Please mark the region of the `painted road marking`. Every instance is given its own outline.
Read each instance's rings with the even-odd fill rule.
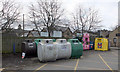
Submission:
[[[79,61],[79,59],[77,59],[76,65],[74,69],[74,72],[76,72]]]
[[[76,67],[79,68],[84,68],[85,70],[87,69],[85,68],[89,69],[94,70],[104,70],[100,68],[91,68],[89,67],[87,68],[87,67],[82,67],[84,66],[80,67]],[[62,65],[50,64],[54,66],[64,67],[71,68],[75,68],[72,66],[68,66]],[[105,70],[107,70],[106,68]]]
[[[99,56],[107,67],[113,72],[114,72],[112,69],[102,57],[99,53]]]
[[[90,61],[85,60],[82,62],[91,62],[96,63],[100,63],[102,62],[97,62],[93,60],[88,60]],[[118,62],[109,62],[111,61],[107,62],[107,63],[118,64]]]
[[[48,64],[43,64],[43,65],[33,71],[34,72],[38,71],[39,70]]]
[[[63,65],[51,64],[54,66],[64,67],[71,68],[75,68],[72,66],[67,66]]]

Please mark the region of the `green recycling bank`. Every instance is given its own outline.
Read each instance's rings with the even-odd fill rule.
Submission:
[[[36,46],[38,46],[38,43],[41,42],[42,39],[36,39],[34,40],[36,44]]]
[[[72,43],[71,44],[72,51],[71,56],[71,58],[80,58],[82,56],[83,52],[83,46],[81,42],[80,43],[78,39],[68,39],[68,42]]]

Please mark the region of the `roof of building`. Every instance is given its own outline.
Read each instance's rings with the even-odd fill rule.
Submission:
[[[67,27],[59,26],[55,26],[52,28],[54,32],[54,30],[59,31],[65,32],[68,28],[69,30],[69,27]],[[47,28],[43,28],[44,31],[47,31]],[[71,31],[71,30],[70,29],[70,31]]]
[[[86,31],[86,33],[97,34],[97,32],[90,31],[86,30],[83,30],[84,34]],[[82,31],[80,30],[76,30],[73,32],[77,32],[82,33]]]
[[[64,32],[65,31],[70,27],[66,27],[58,26],[53,27],[55,28],[55,30]]]
[[[39,37],[39,34],[37,30],[33,29],[34,30],[29,31],[28,35],[26,32],[27,37],[30,33],[31,35],[32,33],[33,37]]]
[[[33,35],[33,37],[39,37],[38,31],[33,31],[31,32]]]

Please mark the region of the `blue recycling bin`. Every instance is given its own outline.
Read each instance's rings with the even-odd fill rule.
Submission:
[[[94,48],[94,42],[92,41],[90,41],[90,45],[89,50],[95,49]]]
[[[110,40],[108,38],[108,50],[110,50]]]

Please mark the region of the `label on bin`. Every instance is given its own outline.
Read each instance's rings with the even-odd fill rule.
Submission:
[[[33,43],[28,43],[29,48],[33,48]]]
[[[63,44],[62,49],[66,49],[66,45],[64,45]]]
[[[79,43],[75,43],[73,44],[77,44]]]
[[[94,44],[89,44],[92,45]]]
[[[53,45],[50,44],[50,46],[48,43],[47,47],[49,50],[53,50]]]
[[[91,47],[92,49],[92,46]]]
[[[102,43],[98,43],[98,48],[102,48]]]
[[[52,50],[52,48],[53,47],[49,46],[49,50]]]

